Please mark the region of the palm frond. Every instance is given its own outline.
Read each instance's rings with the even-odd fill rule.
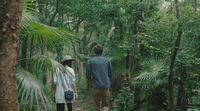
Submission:
[[[22,29],[26,28],[27,25],[30,21],[35,22],[33,21],[37,22],[39,20],[37,19],[38,13],[37,15],[38,11],[37,13],[35,6],[36,6],[36,1],[34,0],[23,0],[23,9],[22,18],[21,25]]]
[[[19,101],[21,106],[27,106],[25,107],[19,107],[21,108],[25,108],[29,107],[29,109],[35,109],[35,108],[39,110],[42,106],[46,111],[52,109],[52,104],[51,106],[50,101],[47,95],[51,95],[50,94],[46,89],[42,82],[38,80],[34,75],[29,72],[21,68],[19,68],[18,67],[16,76],[17,78],[17,83],[19,95]]]
[[[51,73],[55,71],[57,67],[63,67],[61,65],[54,60],[47,56],[43,55],[37,55],[33,57],[32,64],[32,68],[36,70],[41,70],[45,72],[51,72]]]
[[[140,72],[139,71],[139,75],[134,78],[133,83],[134,84],[141,87],[145,89],[153,88],[166,83],[167,81],[165,78],[164,80],[162,75],[166,67],[165,62],[165,60],[163,59],[158,58],[154,59],[150,59],[152,58],[148,59],[147,59],[143,61],[141,65],[142,65],[142,68]]]
[[[46,74],[50,74],[50,77],[52,74],[56,74],[59,72],[57,72],[58,70],[62,72],[64,74],[71,74],[67,72],[69,71],[67,70],[66,69],[62,64],[61,64],[55,60],[50,57],[43,55],[36,55],[38,56],[34,56],[31,63],[32,70],[35,72],[42,71],[43,74],[47,72],[49,72]]]
[[[56,48],[54,47],[59,47],[65,45],[71,44],[71,40],[72,42],[74,39],[74,34],[73,34],[66,29],[62,29],[46,25],[42,23],[40,23],[37,17],[38,16],[38,12],[36,7],[37,3],[35,0],[25,0],[24,3],[24,8],[21,25],[22,31],[22,32],[27,35],[24,37],[27,37],[29,41],[33,41],[32,42],[34,46],[42,46],[46,45],[47,47]]]
[[[23,27],[22,29],[28,38],[28,40],[33,40],[34,45],[38,45],[41,46],[46,45],[48,47],[58,47],[65,44],[66,45],[70,44],[73,39],[73,34],[63,29],[60,29],[43,24],[36,21],[35,22],[33,18],[31,18],[31,16],[27,14],[29,16],[25,17],[24,16],[25,20],[21,23],[23,23],[22,26]]]
[[[25,12],[29,12],[33,13],[37,12],[36,7],[35,9],[37,1],[35,0],[23,0],[23,11]]]

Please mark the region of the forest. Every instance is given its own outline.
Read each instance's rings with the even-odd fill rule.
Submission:
[[[74,111],[94,111],[86,77],[86,66],[88,59],[94,56],[93,48],[99,43],[104,47],[103,55],[111,61],[112,67],[112,75],[110,92],[109,97],[109,111],[200,111],[200,0],[1,0],[0,3],[0,107],[1,111],[56,111],[56,105],[53,90],[53,77],[57,69],[63,69],[61,62],[64,55],[71,55],[74,59],[73,66],[76,76],[76,84],[78,93],[78,97],[73,104]]]

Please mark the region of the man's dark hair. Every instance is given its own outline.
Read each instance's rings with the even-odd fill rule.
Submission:
[[[104,48],[100,45],[96,45],[94,48],[94,51],[96,55],[102,55],[103,49]]]

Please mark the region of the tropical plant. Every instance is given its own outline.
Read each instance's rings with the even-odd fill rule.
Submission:
[[[20,44],[18,60],[17,79],[19,94],[18,98],[20,103],[20,110],[30,110],[49,109],[53,108],[51,96],[48,96],[51,88],[47,85],[51,85],[52,79],[57,69],[64,71],[62,66],[59,62],[65,52],[74,53],[77,64],[76,68],[80,74],[84,74],[84,65],[89,56],[93,56],[91,51],[93,46],[100,42],[104,47],[104,55],[109,56],[113,64],[113,78],[117,80],[118,84],[113,84],[113,90],[117,89],[119,91],[114,91],[113,98],[116,96],[118,110],[155,111],[161,111],[169,108],[177,110],[190,110],[199,108],[199,83],[200,39],[199,0],[105,0],[52,0],[24,0],[24,8],[21,26]],[[170,96],[170,106],[167,100],[169,88],[166,88],[168,82],[169,70],[170,72]],[[81,82],[79,86],[81,91],[85,90],[85,85]],[[170,60],[171,55],[171,69],[169,66]],[[131,84],[124,84],[125,80]],[[83,83],[86,83],[85,79],[82,79]],[[181,43],[179,44],[172,45],[175,43]],[[176,106],[176,108],[171,107]]]
[[[139,72],[138,76],[134,77],[133,81],[132,79],[132,84],[134,85],[136,89],[135,96],[136,99],[134,100],[141,105],[145,107],[135,107],[135,109],[143,111],[160,111],[166,109],[166,105],[167,103],[166,99],[165,88],[168,82],[167,79],[167,73],[166,69],[167,69],[166,65],[166,61],[165,59],[155,58],[147,58],[149,59],[145,59],[142,63],[141,61],[141,67],[142,67]]]
[[[21,41],[20,48],[19,52],[20,52],[18,68],[17,69],[17,77],[18,91],[19,93],[18,98],[20,105],[20,110],[28,110],[32,111],[39,110],[54,110],[53,103],[53,99],[52,95],[45,85],[47,84],[42,81],[46,75],[47,76],[48,76],[52,79],[49,81],[53,82],[52,78],[55,73],[56,75],[56,69],[60,69],[61,71],[65,73],[64,67],[59,63],[47,55],[42,55],[40,54],[44,54],[44,50],[46,53],[50,51],[55,52],[58,48],[62,48],[66,43],[70,44],[72,40],[73,35],[66,30],[53,27],[40,23],[36,16],[37,15],[37,11],[35,10],[37,2],[38,1],[26,0],[24,2],[24,9],[21,26],[21,35],[20,39]],[[46,50],[43,49],[46,48]]]
[[[123,86],[120,90],[116,98],[116,105],[115,103],[116,107],[115,106],[114,111],[129,111],[133,109],[134,105],[134,96],[133,91],[130,86],[129,84],[128,86],[128,82],[125,82],[123,85]]]
[[[21,110],[27,110],[31,111],[38,110],[38,111],[42,109],[41,108],[44,110],[52,110],[53,108],[51,104],[52,103],[49,95],[51,95],[49,91],[45,88],[44,84],[35,76],[31,73],[21,68],[18,68],[17,71],[17,77],[18,93],[19,93],[18,98],[20,104],[19,105]]]
[[[141,66],[142,66],[141,70],[139,71],[139,75],[134,78],[133,80],[133,84],[143,89],[149,89],[159,87],[159,86],[167,83],[167,78],[166,69],[167,69],[166,65],[166,61],[165,59],[155,58],[156,59],[152,58],[148,58],[148,59],[143,60],[143,62],[141,62]]]

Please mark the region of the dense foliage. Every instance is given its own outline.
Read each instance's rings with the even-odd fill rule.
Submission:
[[[113,84],[111,90],[111,110],[116,111],[166,111],[171,109],[183,111],[200,111],[200,49],[200,1],[198,0],[115,0],[24,0],[24,4],[23,19],[21,25],[21,30],[19,56],[19,62],[17,72],[18,86],[19,94],[18,99],[20,103],[20,110],[32,111],[39,110],[54,110],[53,94],[51,94],[52,78],[56,68],[63,68],[59,62],[64,54],[72,54],[75,58],[75,63],[74,67],[79,78],[77,82],[83,81],[86,60],[93,55],[91,50],[98,42],[104,46],[104,55],[110,58],[113,64]],[[80,95],[82,90],[87,90],[80,86]],[[171,82],[173,86],[167,85]],[[176,44],[179,39],[180,44]],[[173,91],[171,95],[170,90]],[[171,101],[170,96],[173,97]]]

